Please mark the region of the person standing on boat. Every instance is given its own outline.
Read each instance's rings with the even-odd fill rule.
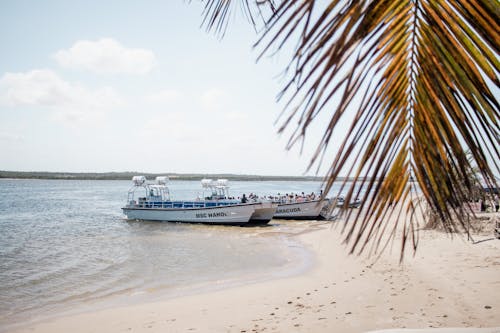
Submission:
[[[244,193],[241,199],[241,202],[244,203],[248,202],[247,201],[247,198],[245,194]]]

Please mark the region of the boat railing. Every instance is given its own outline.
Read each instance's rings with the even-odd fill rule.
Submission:
[[[177,208],[181,209],[188,208],[196,208],[219,207],[240,204],[240,201],[212,201],[214,202],[206,201],[158,201],[142,200],[137,201],[139,202],[132,201],[129,205],[130,208],[161,208],[170,209]]]
[[[280,204],[293,204],[298,203],[311,202],[318,201],[321,199],[317,198],[313,198],[315,199],[309,198],[305,198],[301,197],[297,198],[293,198],[281,197],[283,198],[278,198],[273,200],[273,202],[276,202]]]

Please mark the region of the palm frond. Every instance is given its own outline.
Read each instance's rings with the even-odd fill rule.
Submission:
[[[274,0],[211,0],[203,1],[205,5],[203,12],[203,19],[202,26],[205,26],[208,31],[213,31],[222,38],[227,30],[231,14],[235,12],[239,8],[241,12],[253,26],[257,26],[256,18],[261,18],[265,21],[264,17],[269,9],[271,12],[275,10]]]
[[[279,2],[267,23],[267,27],[257,45],[265,55],[290,43],[297,43],[288,70],[289,80],[280,95],[286,102],[287,108],[279,131],[295,126],[289,146],[303,140],[310,125],[325,111],[331,115],[324,134],[312,156],[309,167],[322,163],[327,158],[332,140],[340,141],[340,145],[331,159],[325,182],[327,194],[340,175],[353,176],[356,182],[342,184],[347,190],[346,203],[358,196],[362,196],[363,204],[356,217],[346,232],[346,241],[350,243],[352,252],[364,251],[371,242],[373,252],[387,244],[384,235],[394,236],[398,229],[402,234],[402,251],[411,239],[414,249],[417,243],[415,212],[419,207],[414,199],[421,194],[432,210],[438,214],[446,230],[455,230],[459,226],[467,227],[464,204],[474,186],[468,179],[473,162],[489,185],[496,186],[494,174],[499,174],[499,103],[492,89],[499,90],[499,10],[496,1],[480,0],[412,0],[348,1],[332,0],[322,6],[315,0],[291,0]],[[338,139],[339,125],[344,118],[350,121],[349,131]],[[392,215],[400,216],[390,226],[385,218]],[[218,4],[231,2],[213,0],[206,3]],[[472,157],[472,161],[467,158],[467,150]]]

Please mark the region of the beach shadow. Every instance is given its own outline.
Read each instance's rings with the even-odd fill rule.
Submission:
[[[496,240],[496,238],[494,237],[486,239],[475,241],[474,240],[473,244],[476,244],[492,240]]]

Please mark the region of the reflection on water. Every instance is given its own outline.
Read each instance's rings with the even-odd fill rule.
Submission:
[[[166,291],[211,281],[223,281],[242,276],[268,275],[279,267],[285,267],[297,254],[297,247],[286,237],[268,232],[270,228],[260,227],[254,228],[126,221],[120,210],[126,199],[126,193],[130,185],[128,181],[16,180],[0,180],[0,321],[0,328],[21,319],[62,310],[72,306],[108,298],[113,295],[124,296],[161,290]],[[320,184],[313,182],[232,182],[232,196],[242,193],[273,194],[280,192],[318,191]],[[176,181],[170,185],[172,195],[178,199],[192,199],[201,191],[199,182]],[[285,232],[293,226],[284,224],[270,229]]]

